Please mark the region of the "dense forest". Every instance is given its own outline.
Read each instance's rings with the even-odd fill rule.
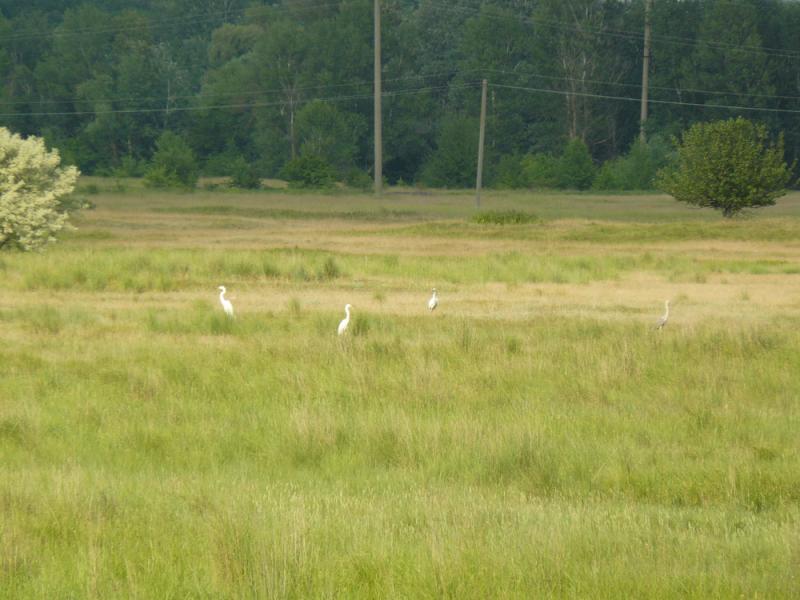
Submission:
[[[781,0],[653,0],[648,144],[638,144],[645,1],[641,0],[383,0],[382,14],[384,174],[388,180],[444,186],[470,186],[474,181],[481,79],[489,80],[486,145],[488,183],[511,186],[537,183],[570,186],[644,187],[648,181],[630,182],[669,152],[668,140],[694,122],[741,115],[766,124],[773,135],[784,134],[788,161],[800,156],[800,2]],[[0,0],[0,123],[17,133],[41,135],[84,173],[142,175],[157,152],[185,151],[205,175],[228,175],[245,167],[263,177],[283,175],[303,158],[313,159],[341,179],[364,182],[372,170],[373,1],[369,0]],[[565,160],[570,173],[558,173]]]

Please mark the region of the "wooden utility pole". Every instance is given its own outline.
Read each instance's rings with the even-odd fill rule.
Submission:
[[[374,0],[374,178],[374,190],[376,195],[380,195],[382,191],[382,113],[381,96],[382,92],[381,81],[381,13],[380,0]]]
[[[480,208],[480,197],[482,185],[482,177],[484,157],[485,127],[487,98],[487,91],[488,83],[486,79],[482,79],[482,83],[480,121],[479,128],[478,160],[477,165],[476,192],[476,208]]]
[[[645,0],[645,20],[643,58],[642,84],[641,99],[640,128],[639,138],[642,142],[646,142],[646,122],[648,118],[648,103],[649,81],[650,55],[651,33],[651,18],[652,0]]]

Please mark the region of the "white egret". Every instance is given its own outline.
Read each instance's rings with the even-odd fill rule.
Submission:
[[[224,297],[226,290],[225,286],[219,286],[220,293],[219,297],[220,301],[225,313],[230,317],[234,317],[234,310],[231,302]]]
[[[438,297],[436,288],[432,288],[432,295],[428,302],[428,308],[431,312],[437,308],[438,304]]]
[[[666,324],[668,320],[669,316],[669,309],[670,301],[666,299],[665,304],[665,312],[663,316],[657,320],[656,327],[657,330],[661,330]]]
[[[350,320],[350,309],[353,307],[349,304],[346,304],[345,308],[346,316],[340,323],[338,327],[338,335],[343,335],[346,331],[348,327]]]

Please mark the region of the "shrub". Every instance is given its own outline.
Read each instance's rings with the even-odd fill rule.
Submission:
[[[515,224],[525,224],[538,222],[538,217],[532,214],[514,210],[507,210],[503,211],[484,211],[474,214],[471,219],[473,222],[481,224],[496,224],[500,225]]]
[[[231,166],[231,186],[246,189],[258,189],[261,185],[261,179],[258,168],[243,157],[239,156],[233,162]]]
[[[223,177],[231,175],[235,167],[235,162],[241,157],[238,152],[229,149],[224,152],[210,155],[205,160],[202,166],[202,172],[204,176],[213,177]]]
[[[136,158],[130,155],[125,155],[122,158],[118,166],[111,170],[111,175],[115,177],[139,177],[144,175],[146,171],[146,164],[142,161],[137,160]]]
[[[289,181],[292,186],[311,188],[323,188],[330,187],[335,183],[336,175],[332,167],[324,160],[317,156],[309,154],[294,158],[285,164],[280,173],[281,177]]]
[[[345,174],[344,182],[349,187],[364,191],[369,190],[373,185],[373,179],[365,172],[355,167],[348,170]]]
[[[606,162],[600,169],[591,187],[598,190],[648,190],[655,189],[655,180],[658,171],[666,166],[670,160],[671,150],[668,144],[661,138],[655,136],[647,142],[635,141],[627,155]]]
[[[178,135],[169,131],[165,131],[156,142],[156,151],[153,156],[150,166],[145,175],[146,182],[152,187],[173,187],[194,188],[198,179],[198,166],[193,152],[186,142]]]
[[[55,240],[54,235],[66,226],[68,216],[67,205],[60,205],[62,198],[67,197],[74,188],[79,174],[75,167],[60,167],[60,157],[57,150],[47,150],[43,139],[32,136],[24,139],[5,128],[0,128],[0,249],[13,247],[24,250],[37,249]]]
[[[501,157],[494,169],[492,180],[493,187],[504,189],[517,189],[529,186],[525,176],[522,166],[522,162],[523,158],[516,154],[509,154]]]
[[[791,177],[791,168],[784,162],[784,151],[782,134],[774,145],[769,145],[766,127],[754,124],[743,118],[739,117],[734,119],[696,124],[686,131],[678,143],[676,165],[659,172],[657,182],[660,188],[682,202],[720,210],[725,217],[732,217],[744,209],[773,205],[776,199],[784,194]]]
[[[450,187],[463,188],[470,187],[475,184],[477,164],[476,160],[478,139],[478,129],[476,120],[464,116],[453,115],[443,118],[437,142],[437,147],[423,168],[419,179],[427,185],[435,187]]]
[[[557,186],[561,188],[579,189],[580,190],[587,189],[591,186],[597,171],[587,146],[582,140],[577,138],[569,141],[562,155],[557,161],[556,176]]]
[[[525,187],[534,187],[549,188],[556,187],[558,183],[558,159],[552,155],[541,153],[523,156],[520,162],[520,166],[522,173],[522,179],[525,183]]]

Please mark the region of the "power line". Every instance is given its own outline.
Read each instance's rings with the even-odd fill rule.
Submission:
[[[203,106],[197,106],[125,109],[112,109],[96,111],[64,111],[13,113],[0,113],[0,117],[47,116],[79,116],[113,114],[135,114],[200,111],[219,109],[256,108],[275,106],[283,106],[287,104],[285,100],[280,101],[258,102]],[[432,86],[384,92],[380,95],[384,97],[391,97],[445,90],[475,87],[481,83],[477,81],[454,85]],[[298,102],[298,104],[309,103],[314,101],[331,102],[373,98],[373,94],[357,94],[331,97],[311,98]]]
[[[255,96],[262,95],[284,93],[288,91],[296,92],[347,87],[368,86],[372,84],[369,80],[304,86],[275,88],[258,90],[223,92],[211,92],[162,96],[138,96],[99,98],[74,97],[55,99],[29,99],[0,101],[0,106],[9,106],[25,104],[29,105],[34,104],[42,105],[49,104],[134,102],[158,101],[162,102],[186,99],[197,99],[223,97]],[[424,75],[413,75],[391,78],[384,78],[383,82],[392,82],[419,79],[428,79],[475,71],[475,68],[461,70],[457,69],[435,72]]]
[[[536,25],[588,34],[639,41],[643,41],[643,33],[614,29],[593,29],[589,27],[580,27],[569,23],[537,17],[528,17],[517,14],[509,14],[505,15],[489,12],[480,8],[449,4],[443,2],[434,8],[449,11],[465,13],[471,16],[478,16],[498,20],[515,20],[530,25]],[[800,59],[800,52],[766,47],[745,46],[720,42],[712,42],[653,33],[652,37],[653,41],[660,41],[674,45],[691,46],[705,46],[717,49],[754,54],[763,54],[779,58]]]
[[[641,102],[639,97],[616,96],[583,92],[574,92],[562,90],[556,90],[548,88],[539,88],[492,83],[493,87],[541,93],[561,95],[569,95],[583,97],[634,102]],[[779,113],[800,114],[800,109],[785,109],[729,105],[715,104],[704,104],[692,102],[661,100],[649,99],[650,103],[658,104],[699,107],[709,109],[723,109]]]
[[[287,104],[285,100],[176,107],[139,108],[74,111],[49,111],[0,114],[0,116],[49,116],[154,113],[183,111],[274,106]],[[511,75],[527,79],[544,79],[556,81],[580,81],[597,85],[606,85],[640,89],[638,84],[597,80],[583,80],[576,78],[530,73],[521,73],[507,70],[476,67],[462,71],[455,69],[427,74],[383,79],[391,82],[441,77],[468,72],[481,72]],[[130,100],[167,102],[179,99],[197,99],[232,96],[262,96],[287,92],[285,88],[236,92],[227,92],[165,97],[138,97],[88,100],[76,98],[75,102],[96,103]],[[506,84],[492,82],[494,87],[613,100],[638,101],[637,98],[621,96]],[[762,107],[705,104],[693,102],[650,99],[650,103],[685,106],[726,108],[738,110],[796,113],[800,110]],[[680,91],[727,96],[748,96],[764,98],[798,100],[800,97],[690,89]],[[290,91],[297,92],[317,90],[328,90],[345,87],[369,86],[367,80],[341,83],[294,87]],[[478,83],[467,83],[386,91],[383,96],[400,95],[417,90],[436,91],[469,87]],[[368,98],[369,93],[351,94],[321,100],[340,100]],[[675,89],[651,85],[651,89],[675,92]],[[67,103],[63,101],[42,101],[37,103]],[[311,98],[300,102],[315,100]]]
[[[692,88],[678,88],[650,85],[650,90],[657,90],[681,93],[679,92],[706,94],[711,95],[748,97],[771,99],[796,100],[800,100],[800,96],[775,95],[744,92],[711,90],[707,90]],[[548,75],[532,73],[523,73],[499,69],[491,69],[487,68],[482,70],[486,72],[513,75],[520,77],[567,81],[579,81],[599,85],[605,85],[640,89],[642,85],[631,83],[606,81],[590,79],[586,79]]]
[[[188,16],[165,18],[159,18],[158,21],[137,25],[106,28],[85,28],[69,30],[32,33],[23,32],[0,37],[0,41],[65,36],[123,32],[144,29],[166,27],[176,24],[195,22],[200,23],[223,19],[236,15],[240,16],[245,15],[247,8],[224,11],[210,11],[204,15],[192,17]],[[479,7],[450,3],[440,0],[436,9],[447,10],[495,19],[515,20],[532,25],[540,25],[572,31],[630,39],[641,40],[644,36],[640,32],[617,29],[594,29],[552,19],[512,14],[491,13]],[[787,58],[800,58],[800,51],[789,51],[778,48],[736,45],[723,42],[712,42],[654,33],[652,39],[680,45],[702,45],[718,49],[755,53]],[[321,8],[341,8],[341,2],[328,2],[324,3],[288,6],[284,5],[270,5],[268,9],[290,12],[306,11]],[[150,20],[154,15],[140,13]],[[110,12],[108,16],[118,16]]]

